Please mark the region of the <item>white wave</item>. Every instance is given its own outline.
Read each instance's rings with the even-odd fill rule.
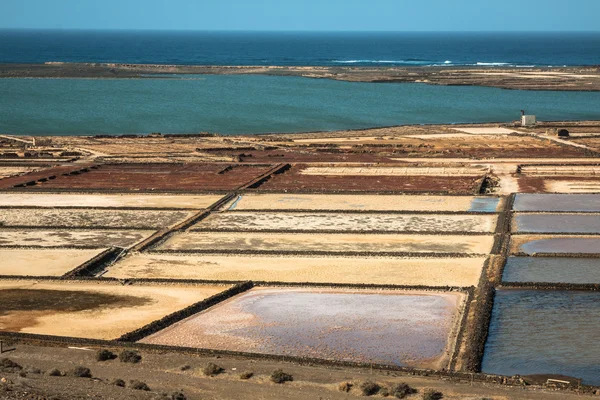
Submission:
[[[368,60],[333,60],[332,63],[345,63],[349,64],[358,63],[371,63],[376,64],[380,63],[385,64],[406,64],[425,65],[429,65],[433,64],[429,61],[404,60]]]
[[[511,65],[510,63],[500,62],[478,62],[474,65],[483,66],[506,66]]]

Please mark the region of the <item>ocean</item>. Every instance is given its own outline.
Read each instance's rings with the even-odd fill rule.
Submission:
[[[600,92],[564,92],[508,90],[480,87],[445,87],[422,84],[376,83],[357,83],[295,77],[251,76],[193,76],[188,75],[143,79],[0,79],[0,133],[74,135],[78,134],[171,133],[190,133],[206,131],[224,134],[323,131],[409,124],[507,122],[519,119],[519,110],[524,109],[544,120],[600,119]],[[600,64],[600,33],[383,33],[219,32],[65,31],[0,30],[0,63],[89,62],[225,65],[392,66],[551,66]]]
[[[600,65],[600,33],[443,33],[359,32],[209,32],[187,31],[86,31],[0,30],[0,63],[87,62],[220,65],[299,65],[314,66],[357,65],[423,66],[430,65],[455,66],[549,66]]]

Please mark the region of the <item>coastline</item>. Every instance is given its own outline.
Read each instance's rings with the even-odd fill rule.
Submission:
[[[74,63],[50,62],[42,64],[0,64],[0,78],[89,78],[120,79],[124,78],[153,79],[158,77],[148,75],[241,75],[246,74],[276,76],[293,76],[354,82],[387,83],[423,83],[435,85],[458,86],[483,86],[517,90],[578,91],[600,91],[600,66],[530,68],[512,67],[493,68],[487,67],[384,67],[292,66],[223,66],[189,65]]]

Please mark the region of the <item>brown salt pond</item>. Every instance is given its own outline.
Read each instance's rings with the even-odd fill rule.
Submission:
[[[194,226],[193,229],[203,230],[201,229],[240,231],[268,231],[287,230],[291,229],[299,231],[376,231],[399,232],[403,231],[420,232],[494,232],[497,217],[493,214],[477,215],[442,215],[420,214],[382,214],[352,213],[304,213],[282,212],[223,212],[212,214]]]
[[[491,250],[494,239],[494,235],[428,235],[406,234],[354,234],[276,233],[250,232],[188,232],[170,237],[157,250],[178,251],[205,251],[218,252],[222,251],[237,252],[243,251],[264,252],[302,252],[363,253],[370,252],[374,253],[395,252],[486,254]]]
[[[446,367],[455,339],[455,333],[459,322],[465,296],[461,293],[448,292],[321,289],[255,288],[184,320],[142,340],[146,343],[294,356],[418,367],[437,368]]]
[[[0,275],[27,276],[60,276],[65,274],[104,251],[106,249],[37,249],[33,250],[29,249],[14,249],[0,248]]]
[[[138,278],[185,279],[235,281],[297,282],[397,285],[449,286],[465,287],[477,284],[486,257],[458,258],[401,258],[387,257],[283,256],[184,254],[157,254],[139,253],[124,258],[110,267],[103,276],[124,279]]]
[[[124,334],[144,326],[151,322],[225,290],[227,286],[194,286],[186,287],[150,285],[133,285],[123,286],[119,283],[95,283],[39,281],[0,281],[0,331],[102,339],[116,339]]]

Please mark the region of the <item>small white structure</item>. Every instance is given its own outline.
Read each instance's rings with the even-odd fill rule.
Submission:
[[[534,115],[522,115],[521,120],[521,126],[534,126],[536,123],[536,116]]]

